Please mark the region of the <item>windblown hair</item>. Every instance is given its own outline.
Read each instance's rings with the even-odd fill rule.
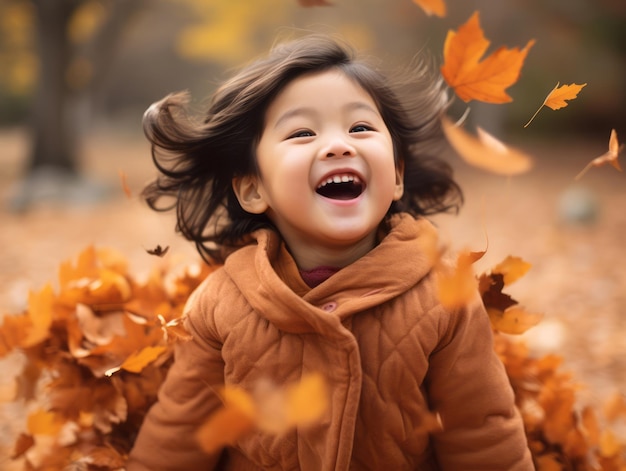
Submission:
[[[272,101],[289,82],[304,74],[339,69],[372,96],[392,137],[396,162],[404,167],[404,196],[390,206],[387,215],[406,211],[415,217],[456,210],[463,202],[462,191],[453,179],[451,167],[439,156],[447,145],[439,121],[448,104],[444,83],[425,62],[412,70],[411,76],[392,84],[384,74],[357,57],[351,48],[325,36],[314,35],[275,46],[268,56],[250,64],[221,86],[214,94],[204,120],[194,119],[188,112],[188,94],[182,93],[169,95],[149,108],[144,115],[144,131],[151,144],[152,159],[160,173],[143,191],[142,195],[151,208],[158,211],[176,210],[177,220],[176,230],[195,244],[202,257],[209,262],[219,262],[251,232],[262,227],[274,227],[265,215],[250,214],[242,209],[232,188],[232,177],[258,173],[255,154],[264,126],[265,112]]]

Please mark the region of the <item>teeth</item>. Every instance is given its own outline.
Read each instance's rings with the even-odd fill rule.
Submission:
[[[360,183],[360,179],[356,176],[351,174],[345,174],[341,175],[335,175],[327,179],[318,185],[318,189],[332,183],[338,184],[339,183],[346,183],[351,182]]]

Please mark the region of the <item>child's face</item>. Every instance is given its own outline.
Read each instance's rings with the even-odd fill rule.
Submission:
[[[337,69],[303,76],[292,81],[279,93],[266,112],[265,127],[257,149],[257,160],[260,176],[251,176],[234,180],[234,188],[244,209],[256,213],[265,212],[281,233],[300,267],[307,268],[322,264],[346,265],[363,255],[375,245],[376,231],[392,202],[403,196],[402,173],[395,165],[392,139],[371,95]],[[351,254],[350,259],[345,261],[346,254]]]

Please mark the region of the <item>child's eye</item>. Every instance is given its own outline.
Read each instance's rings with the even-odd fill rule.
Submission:
[[[350,131],[352,133],[364,132],[374,130],[371,127],[363,124],[359,124],[352,127]]]
[[[300,130],[295,132],[288,136],[288,139],[303,137],[311,137],[315,135],[312,131],[308,130],[304,129],[306,130]]]

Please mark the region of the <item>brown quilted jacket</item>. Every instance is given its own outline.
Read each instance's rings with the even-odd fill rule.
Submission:
[[[436,299],[432,267],[438,239],[434,227],[425,220],[399,214],[393,218],[391,231],[371,252],[311,290],[302,280],[296,265],[276,233],[264,229],[254,234],[255,242],[229,255],[224,266],[211,275],[189,300],[187,323],[194,339],[178,346],[175,362],[161,390],[158,403],[149,412],[128,462],[127,471],[204,470],[376,470],[525,471],[534,469],[519,415],[514,406],[514,397],[505,372],[492,347],[492,334],[486,313],[478,297],[474,303],[458,311],[445,310]],[[257,431],[215,457],[198,450],[194,436],[197,426],[222,404],[215,392],[225,383],[252,389],[259,380],[270,379],[278,384],[294,382],[307,372],[322,372],[332,394],[328,412],[319,424],[277,436]],[[419,431],[424,406],[440,413],[444,430],[429,437]]]

